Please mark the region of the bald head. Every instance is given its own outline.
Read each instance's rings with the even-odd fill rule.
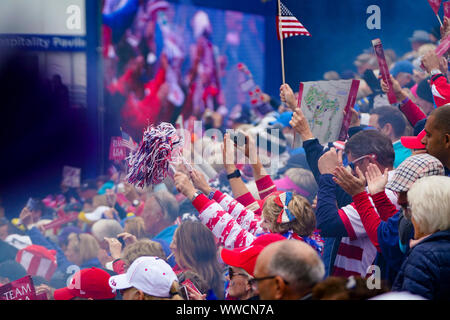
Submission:
[[[283,240],[268,245],[260,254],[256,262],[254,274],[256,278],[271,276],[276,276],[281,279],[285,286],[277,286],[275,280],[272,286],[268,284],[263,285],[259,285],[261,299],[297,299],[301,297],[311,289],[315,284],[323,279],[325,272],[323,262],[315,250],[307,244],[298,240]]]

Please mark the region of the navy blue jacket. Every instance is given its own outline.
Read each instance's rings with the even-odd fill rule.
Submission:
[[[335,184],[330,175],[326,175],[322,176],[318,168],[318,160],[328,149],[321,145],[317,139],[303,141],[303,146],[308,164],[312,172],[319,187],[317,208],[316,212],[317,226],[324,240],[323,260],[325,265],[326,276],[330,275],[334,266],[334,262],[339,246],[342,237],[348,236],[344,225],[337,212],[336,202],[340,208],[352,202],[352,198],[339,186]],[[331,206],[334,210],[328,210]],[[326,183],[324,187],[321,182]],[[321,196],[326,193],[325,197]]]
[[[433,234],[416,245],[408,252],[392,287],[392,291],[407,291],[421,296],[427,299],[440,300],[450,300],[450,230],[440,231]]]

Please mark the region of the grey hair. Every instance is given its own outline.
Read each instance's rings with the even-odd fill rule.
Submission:
[[[268,274],[273,275],[278,275],[288,282],[291,287],[297,292],[300,293],[312,287],[319,282],[322,281],[325,275],[325,268],[323,263],[316,251],[312,247],[298,240],[289,240],[287,241],[283,241],[277,251],[272,258],[268,266]],[[305,246],[301,253],[298,252],[299,248],[297,247],[299,243]]]
[[[91,230],[92,235],[99,241],[103,241],[105,237],[113,238],[116,238],[118,234],[122,233],[123,229],[119,222],[115,220],[111,219],[100,219],[93,224]]]
[[[179,206],[178,202],[173,194],[167,191],[158,191],[150,194],[149,197],[154,197],[162,209],[164,213],[166,219],[171,222],[176,220],[180,213]]]

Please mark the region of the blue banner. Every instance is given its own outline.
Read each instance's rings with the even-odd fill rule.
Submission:
[[[87,42],[86,37],[80,36],[71,36],[49,35],[42,35],[4,34],[0,36],[0,48],[4,48],[26,50],[49,51],[85,51],[87,48]]]

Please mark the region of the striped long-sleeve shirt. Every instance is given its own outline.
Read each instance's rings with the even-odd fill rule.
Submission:
[[[246,208],[240,203],[228,195],[216,190],[213,200],[209,200],[206,196],[202,194],[196,197],[192,203],[199,213],[199,220],[211,230],[218,240],[220,244],[226,248],[231,249],[250,245],[256,239],[257,235],[261,234],[265,231],[261,227],[259,217],[254,214],[254,212]]]
[[[273,181],[270,176],[271,175],[267,175],[260,179],[255,181],[258,191],[260,199],[263,199],[269,195],[273,192],[276,191],[276,187]],[[262,206],[253,196],[250,192],[247,193],[236,198],[236,200],[247,208],[251,210],[257,215],[262,215]]]

